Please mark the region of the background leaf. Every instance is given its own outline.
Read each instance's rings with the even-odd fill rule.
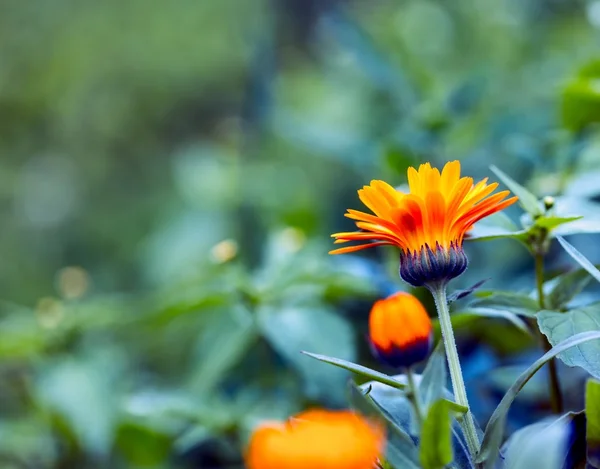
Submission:
[[[540,204],[536,196],[529,191],[524,187],[515,181],[497,167],[493,165],[489,167],[496,175],[508,188],[513,194],[519,198],[518,202],[523,208],[527,212],[535,218],[543,214]]]
[[[580,269],[559,276],[546,283],[544,287],[546,293],[545,302],[549,310],[559,310],[564,307],[587,286],[592,277],[586,270]]]
[[[558,235],[557,239],[562,246],[569,255],[582,267],[593,277],[600,282],[600,271],[582,254],[573,246],[561,237]]]
[[[507,469],[530,469],[536,467],[547,469],[563,469],[566,456],[566,449],[570,433],[569,422],[565,417],[529,425],[515,432],[506,442],[502,449],[503,459],[503,467]]]
[[[116,424],[117,410],[117,402],[119,388],[114,386],[111,377],[115,370],[111,370],[110,362],[91,360],[86,362],[82,360],[72,360],[61,362],[44,364],[44,371],[36,383],[36,393],[40,404],[48,411],[64,421],[73,434],[86,449],[101,459],[108,457],[113,441],[113,430]]]
[[[197,365],[194,369],[190,383],[198,394],[210,394],[224,377],[226,373],[243,359],[247,351],[258,338],[257,330],[250,312],[241,305],[225,311],[218,310],[213,313],[210,319],[205,325],[198,342],[195,361]]]
[[[325,354],[336,355],[345,360],[351,361],[355,359],[356,354],[354,333],[349,323],[338,315],[327,309],[315,307],[290,307],[282,309],[265,308],[260,311],[258,317],[260,329],[269,342],[300,374],[305,380],[308,394],[316,396],[321,395],[326,395],[342,401],[344,385],[348,375],[346,371],[324,364],[320,364],[308,359],[299,352],[306,350],[312,350]]]
[[[541,311],[538,315],[538,324],[541,331],[553,346],[580,333],[595,331],[600,332],[600,302],[586,307],[574,309],[565,312]],[[557,356],[569,366],[579,366],[596,378],[600,378],[600,343],[595,341],[587,343],[583,343],[566,350]]]
[[[456,313],[453,313],[453,321],[462,321],[464,316],[478,318],[488,318],[505,319],[522,331],[529,334],[529,330],[526,322],[517,315],[511,312],[499,309],[495,309],[490,307],[472,307]]]
[[[498,291],[492,291],[484,293],[478,294],[478,298],[472,301],[468,306],[478,308],[484,307],[487,311],[494,310],[508,312],[518,315],[534,317],[539,309],[537,301],[527,294]]]

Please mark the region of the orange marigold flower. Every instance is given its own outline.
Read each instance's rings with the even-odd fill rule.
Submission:
[[[369,332],[372,349],[376,357],[384,363],[395,368],[408,367],[423,360],[429,355],[433,342],[432,326],[430,318],[425,308],[415,296],[404,292],[399,292],[376,302],[371,309],[369,320]]]
[[[401,251],[400,275],[403,279],[414,286],[420,286],[447,281],[461,274],[467,267],[467,259],[462,248],[465,235],[477,221],[503,209],[515,202],[517,197],[506,199],[510,192],[505,190],[492,195],[499,183],[487,184],[487,178],[475,184],[471,177],[460,177],[460,161],[447,162],[441,173],[428,163],[420,165],[419,170],[411,167],[408,171],[409,194],[399,191],[383,181],[375,180],[358,191],[359,198],[375,215],[349,209],[345,216],[356,221],[356,226],[363,231],[337,233],[332,235],[337,243],[362,240],[363,244],[335,249],[330,254],[347,253],[379,245],[397,245]]]
[[[268,424],[258,428],[252,435],[246,455],[246,465],[250,469],[372,469],[384,450],[385,436],[383,427],[351,411],[310,410],[299,414],[282,423]]]

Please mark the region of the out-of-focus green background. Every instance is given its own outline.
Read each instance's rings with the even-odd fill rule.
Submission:
[[[397,259],[394,249],[331,258],[329,233],[352,227],[342,216],[347,207],[361,208],[355,190],[375,177],[402,185],[407,165],[460,159],[466,172],[477,177],[490,176],[489,164],[497,165],[540,195],[563,193],[594,197],[600,148],[592,123],[600,119],[600,66],[595,64],[600,38],[600,1],[566,0],[330,0],[26,1],[8,0],[0,3],[0,422],[0,468],[241,468],[241,451],[254,424],[266,418],[283,418],[309,405],[343,406],[347,375],[297,353],[303,349],[373,365],[365,345],[365,321],[372,300],[404,287],[396,277]],[[525,289],[532,287],[530,257],[515,241],[468,245],[472,268],[456,285],[489,277],[494,287]],[[486,326],[462,332],[464,356],[477,344],[486,351],[475,355],[468,379],[475,383],[502,359],[531,342],[505,324],[497,324],[493,335]],[[486,387],[500,393],[510,369]],[[569,262],[556,258],[551,268],[563,270]],[[480,406],[480,418],[489,416],[489,407]],[[508,213],[518,219],[518,207]]]

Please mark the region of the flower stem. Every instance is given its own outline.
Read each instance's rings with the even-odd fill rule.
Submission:
[[[434,298],[439,318],[450,373],[454,396],[457,403],[469,409],[462,419],[459,420],[470,451],[473,458],[476,457],[480,449],[480,443],[477,433],[473,416],[469,406],[464,382],[462,374],[456,345],[448,307],[446,293],[446,286],[442,284],[428,286]]]
[[[563,410],[563,405],[559,379],[557,371],[556,361],[553,357],[548,363],[549,371],[549,382],[551,406],[553,413],[561,414]],[[544,256],[540,253],[534,254],[535,264],[535,272],[538,302],[540,310],[545,309],[545,296],[543,288],[544,278]],[[547,338],[540,330],[536,323],[533,328],[537,331],[538,337],[543,347],[544,352],[548,352],[552,347]]]
[[[421,428],[424,418],[423,411],[418,390],[415,381],[412,367],[407,367],[406,370],[407,381],[409,390],[406,397],[412,402],[418,427]]]

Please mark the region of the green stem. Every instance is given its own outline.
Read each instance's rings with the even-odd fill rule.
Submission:
[[[407,394],[407,396],[412,403],[415,413],[417,423],[419,428],[421,428],[424,418],[422,406],[420,398],[416,384],[414,378],[414,374],[411,366],[406,369],[407,380],[409,391]]]
[[[469,409],[462,419],[459,420],[473,459],[475,459],[480,449],[480,443],[477,433],[474,419],[469,406],[464,382],[462,374],[455,340],[448,307],[446,293],[446,287],[443,283],[436,285],[431,285],[429,288],[434,298],[439,318],[451,379],[455,399],[457,403]]]
[[[549,382],[551,406],[553,413],[561,414],[563,410],[562,394],[557,370],[556,361],[553,357],[548,363],[549,371]],[[544,278],[544,256],[540,253],[534,254],[535,264],[535,272],[538,302],[540,310],[545,309],[545,296],[543,288]],[[552,347],[547,338],[539,329],[536,323],[534,327],[537,332],[538,337],[543,346],[544,352],[548,352]]]

